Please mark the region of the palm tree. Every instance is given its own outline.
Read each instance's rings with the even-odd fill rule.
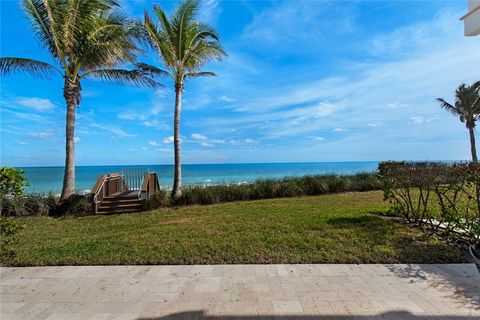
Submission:
[[[457,89],[455,93],[455,104],[453,105],[441,98],[437,98],[441,105],[441,107],[450,112],[454,115],[459,117],[461,122],[464,122],[469,131],[471,150],[472,161],[477,164],[478,160],[476,152],[474,129],[476,125],[476,121],[480,118],[480,80],[471,85],[461,84]]]
[[[166,74],[173,79],[175,90],[174,133],[174,157],[175,163],[172,196],[176,200],[181,194],[180,117],[183,91],[185,79],[194,77],[207,76],[216,76],[211,72],[200,71],[200,68],[213,59],[220,60],[226,55],[221,45],[216,31],[208,25],[194,21],[199,7],[199,0],[184,0],[179,4],[170,19],[159,6],[154,5],[153,10],[160,24],[154,23],[147,12],[145,12],[143,24],[144,38],[162,61],[168,71],[163,71],[156,67],[144,65],[144,71],[152,74]]]
[[[136,62],[136,54],[140,52],[135,43],[134,30],[126,17],[117,11],[118,4],[112,0],[23,0],[22,5],[37,39],[50,53],[57,66],[45,62],[27,58],[5,57],[0,58],[0,75],[18,72],[25,72],[37,77],[44,77],[56,74],[64,78],[63,95],[66,102],[66,149],[65,168],[61,200],[65,199],[75,193],[75,155],[74,136],[76,107],[79,105],[81,97],[81,80],[88,78],[97,78],[111,82],[122,84],[133,84],[141,86],[152,86],[156,83],[137,69],[131,70],[118,69],[119,65]]]

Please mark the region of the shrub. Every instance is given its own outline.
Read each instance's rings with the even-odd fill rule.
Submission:
[[[480,243],[480,165],[472,163],[462,163],[408,162],[384,162],[379,165],[378,173],[384,184],[384,198],[391,204],[390,213],[401,216],[410,222],[423,225],[434,231],[456,239],[461,238],[476,246]]]
[[[93,200],[90,194],[84,195],[75,194],[71,196],[67,199],[60,202],[57,208],[53,213],[53,215],[66,215],[81,216],[85,216],[90,215],[94,213],[93,206]]]
[[[152,194],[148,199],[148,208],[151,209],[156,209],[163,206],[167,206],[170,204],[170,200],[168,191],[162,189],[157,192]]]
[[[1,203],[1,216],[42,216],[49,215],[53,214],[56,210],[58,206],[58,199],[52,195],[45,196],[42,194],[25,194],[27,195],[11,196],[2,196]]]
[[[298,177],[292,177],[280,179],[268,179],[258,180],[252,183],[225,185],[225,184],[209,186],[187,186],[182,191],[182,196],[172,204],[178,205],[207,204],[235,201],[252,200],[285,197],[291,197],[308,196],[339,192],[354,191],[365,191],[381,189],[381,183],[377,176],[373,173],[362,173],[354,175],[321,175]]]
[[[9,167],[2,167],[0,170],[0,196],[6,196],[8,195],[13,196],[17,196],[23,194],[24,187],[28,185],[24,176],[23,177],[24,170],[17,169]]]

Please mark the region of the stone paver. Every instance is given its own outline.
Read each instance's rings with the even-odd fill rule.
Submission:
[[[480,276],[474,264],[422,265],[209,265],[187,266],[86,266],[11,268],[1,268],[1,289],[0,296],[1,320],[30,319],[146,319],[152,320],[169,319],[248,319],[252,320],[269,319],[350,319],[480,319]]]

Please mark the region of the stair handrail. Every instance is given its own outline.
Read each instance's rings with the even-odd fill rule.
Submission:
[[[104,190],[105,183],[111,180],[116,179],[120,180],[122,183],[122,191],[128,190],[128,186],[125,180],[121,175],[117,173],[112,173],[114,174],[107,174],[100,176],[97,182],[92,190],[92,192],[94,195],[93,200],[96,205],[102,201],[97,199]],[[103,194],[102,197],[103,199]]]
[[[141,189],[141,194],[146,194],[148,200],[149,196],[154,193],[161,189],[158,180],[157,173],[155,172],[148,172],[144,174],[142,186]]]
[[[107,175],[103,175],[98,178],[97,182],[92,190],[92,192],[94,195],[93,200],[95,204],[97,204],[101,201],[96,200],[102,190],[103,193],[103,188],[105,183],[109,177],[108,173]],[[100,179],[101,179],[101,183],[99,184]]]
[[[144,174],[141,180],[139,187],[137,196],[140,201],[143,191],[143,187],[144,183],[145,175],[149,174],[148,172]]]

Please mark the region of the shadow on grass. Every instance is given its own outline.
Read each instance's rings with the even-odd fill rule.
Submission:
[[[138,318],[137,320],[200,320],[261,320],[287,319],[292,320],[325,320],[329,319],[334,320],[369,320],[374,319],[411,320],[417,319],[430,320],[461,320],[478,320],[478,316],[438,316],[422,315],[418,316],[406,311],[395,311],[372,315],[320,315],[310,315],[306,316],[298,315],[269,315],[249,316],[241,315],[229,316],[231,315],[223,316],[207,315],[202,311],[194,311],[192,312],[187,312],[177,313],[155,318]]]
[[[342,217],[327,219],[327,223],[333,227],[340,228],[355,228],[364,227],[375,228],[373,227],[384,225],[384,221],[380,218],[375,216],[367,215],[361,215],[363,216],[351,217]]]
[[[339,230],[341,232],[348,232],[353,235],[349,238],[354,242],[349,245],[353,245],[357,236],[360,244],[368,240],[371,244],[372,248],[379,247],[388,247],[394,250],[389,255],[384,256],[383,259],[369,260],[361,261],[368,263],[395,263],[399,262],[406,263],[467,263],[472,262],[467,251],[441,241],[437,241],[432,235],[419,230],[411,230],[411,228],[391,219],[372,215],[361,215],[361,216],[329,218],[326,223],[333,229]]]

